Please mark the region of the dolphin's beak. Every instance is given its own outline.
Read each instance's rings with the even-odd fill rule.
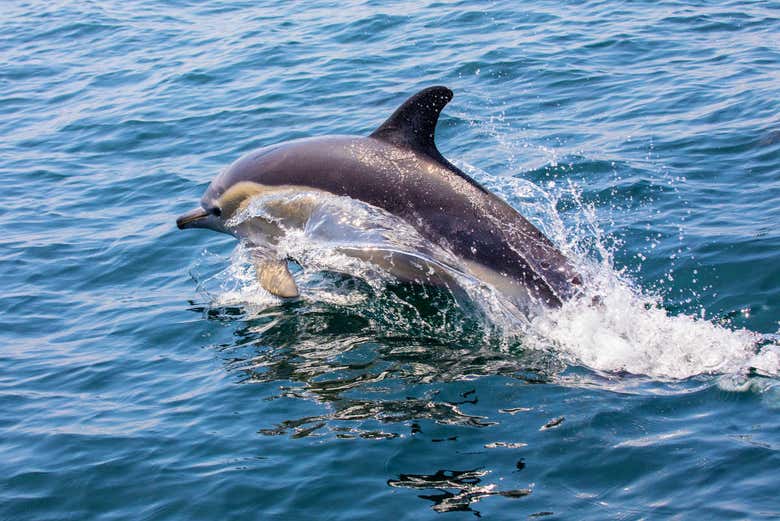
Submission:
[[[178,217],[176,223],[178,228],[182,229],[200,227],[204,223],[198,222],[210,215],[204,208],[197,208]]]

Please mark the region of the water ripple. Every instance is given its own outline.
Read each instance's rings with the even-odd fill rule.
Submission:
[[[217,5],[187,2],[103,3],[5,2],[0,23],[0,246],[0,336],[0,518],[244,519],[506,517],[602,519],[607,518],[777,518],[776,473],[780,435],[777,366],[779,209],[780,120],[777,115],[780,18],[777,2],[682,2],[484,3],[458,2],[354,2],[339,9],[325,3],[230,2]],[[245,284],[231,239],[175,231],[173,217],[196,203],[207,181],[244,151],[275,142],[318,134],[367,133],[378,125],[404,96],[429,84],[448,84],[457,93],[438,126],[438,142],[446,157],[462,161],[560,243],[598,263],[606,257],[629,293],[596,320],[577,308],[553,329],[561,342],[535,350],[506,335],[472,305],[435,290],[392,283],[380,285],[342,274],[302,272],[310,298],[281,304]],[[733,340],[747,334],[758,338],[746,361],[713,341],[707,326]],[[661,310],[680,321],[697,319],[704,329],[660,317],[656,322],[687,334],[666,338],[644,320]],[[615,346],[640,332],[639,339],[615,360]],[[649,294],[664,307],[644,309]],[[206,281],[233,283],[224,293]],[[583,330],[596,340],[583,352]]]

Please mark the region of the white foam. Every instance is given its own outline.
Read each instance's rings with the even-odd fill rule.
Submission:
[[[692,315],[671,315],[663,308],[659,297],[642,289],[614,266],[613,253],[616,243],[609,240],[599,226],[593,208],[582,204],[577,186],[567,184],[558,193],[548,192],[528,181],[514,178],[496,178],[467,165],[461,165],[473,176],[510,201],[525,215],[534,221],[567,255],[584,278],[585,292],[581,297],[567,302],[559,309],[547,310],[533,318],[523,340],[524,346],[548,350],[552,347],[566,362],[608,372],[625,372],[665,379],[681,379],[701,374],[744,374],[752,369],[769,376],[780,376],[780,348],[777,344],[760,346],[765,336],[743,329],[732,329]],[[564,193],[578,204],[571,223],[566,226],[556,209],[557,197]]]
[[[539,347],[553,345],[569,362],[584,365],[597,370],[613,372],[620,371],[663,378],[686,378],[694,375],[743,372],[754,366],[763,358],[765,369],[774,374],[779,366],[776,360],[768,360],[768,355],[755,352],[761,336],[746,330],[732,330],[711,322],[687,315],[671,315],[656,303],[627,284],[616,284],[600,294],[601,302],[595,305],[586,297],[565,303],[560,309],[549,311],[534,318],[527,343]]]

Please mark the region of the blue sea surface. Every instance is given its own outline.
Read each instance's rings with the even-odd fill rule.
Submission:
[[[780,127],[780,2],[442,2],[117,2],[10,1],[0,2],[0,340],[0,520],[456,519],[780,519]],[[409,94],[438,83],[456,92],[438,124],[437,143],[441,152],[524,213],[575,259],[604,297],[603,305],[549,311],[514,338],[511,325],[458,302],[445,291],[390,282],[377,287],[358,277],[298,270],[302,299],[284,302],[270,297],[244,276],[246,264],[234,238],[206,230],[176,230],[175,217],[196,205],[210,180],[244,152],[281,141],[324,134],[370,134]]]

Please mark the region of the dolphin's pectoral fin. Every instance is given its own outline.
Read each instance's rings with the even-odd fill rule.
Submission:
[[[299,296],[299,292],[296,284],[289,270],[286,260],[262,260],[255,263],[258,281],[265,290],[276,296],[284,298],[290,298]]]
[[[441,111],[454,95],[449,88],[441,86],[433,86],[425,89],[412,96],[406,101],[376,130],[371,134],[372,138],[379,139],[396,145],[409,147],[417,151],[424,152],[434,159],[443,161],[443,158],[436,148],[434,141],[435,128]]]

